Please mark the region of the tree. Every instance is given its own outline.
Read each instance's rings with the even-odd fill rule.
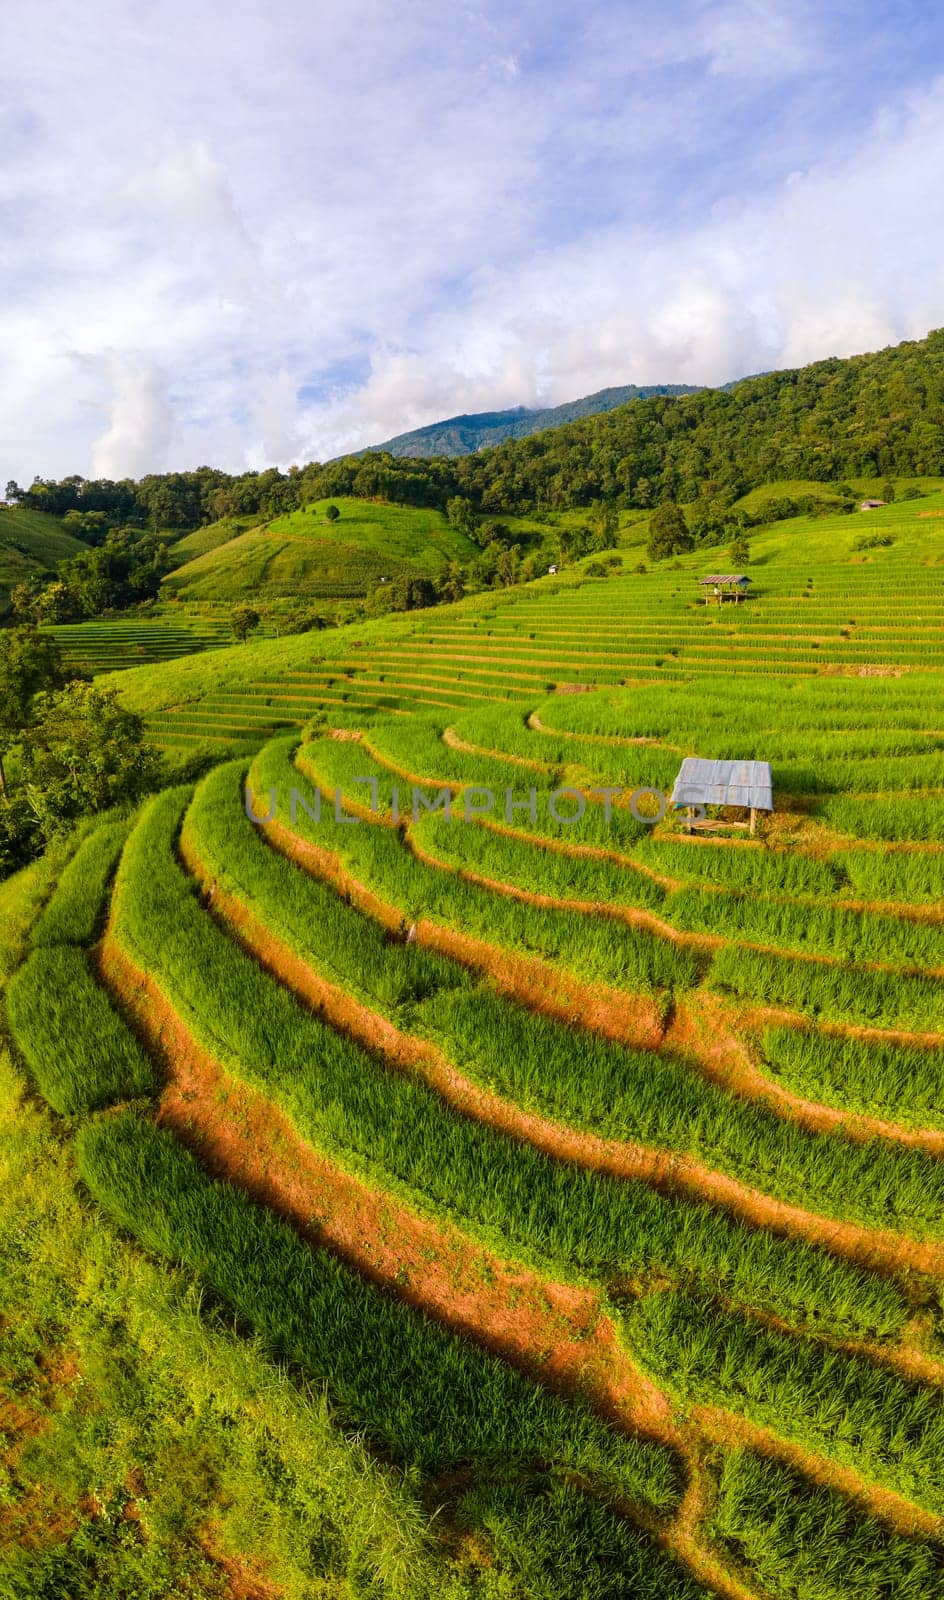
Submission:
[[[106,517],[104,511],[80,511],[73,508],[66,512],[62,520],[63,528],[70,534],[91,544],[97,544],[105,535]]]
[[[324,512],[325,521],[332,524],[338,520],[341,514],[339,508],[334,504],[329,504]]]
[[[396,611],[407,611],[426,608],[435,605],[438,598],[435,586],[432,580],[426,577],[405,577],[395,580],[389,587],[389,609]]]
[[[748,565],[750,558],[750,549],[748,540],[743,533],[738,533],[734,538],[729,548],[729,555],[732,567],[736,569]]]
[[[680,507],[672,502],[665,502],[658,507],[650,519],[647,552],[651,559],[658,560],[693,548],[694,542]]]
[[[249,607],[237,607],[231,614],[230,621],[234,635],[239,642],[247,643],[249,635],[261,625],[262,619],[258,611]]]
[[[14,617],[21,623],[37,622],[38,618],[37,610],[44,588],[43,582],[39,578],[31,577],[14,586],[10,592],[10,608]]]
[[[892,481],[886,480],[882,486],[881,497],[887,505],[895,502],[896,496],[896,486]]]
[[[462,567],[458,562],[450,562],[445,573],[439,580],[439,590],[441,599],[445,602],[453,602],[461,600],[465,594],[465,585]]]
[[[595,500],[590,507],[591,536],[590,547],[595,552],[615,548],[618,542],[619,519],[618,510],[612,502]]]
[[[499,582],[505,586],[511,586],[516,582],[519,570],[521,553],[520,546],[516,544],[500,551],[496,567],[496,575]]]
[[[116,690],[101,690],[87,682],[73,681],[63,688],[35,695],[29,740],[24,746],[24,789],[45,841],[81,816],[136,801],[159,785],[162,774],[162,759],[158,750],[146,740],[144,724],[140,716],[121,707]]]
[[[3,757],[12,744],[19,742],[30,722],[34,697],[44,691],[57,690],[67,683],[71,675],[66,668],[60,648],[54,640],[31,625],[24,625],[0,633],[0,791],[6,797],[7,789]]]
[[[476,524],[470,501],[463,496],[455,495],[448,500],[446,506],[446,513],[449,523],[456,531],[469,537],[474,535]]]
[[[32,616],[39,623],[57,624],[79,619],[85,614],[80,596],[68,583],[58,580],[45,585],[35,600],[32,609]]]

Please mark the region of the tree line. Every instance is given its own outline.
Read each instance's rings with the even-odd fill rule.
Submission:
[[[443,509],[458,496],[480,517],[591,506],[595,501],[646,509],[671,501],[692,508],[688,522],[710,528],[746,491],[782,478],[835,483],[847,478],[944,475],[944,329],[921,340],[845,361],[837,358],[745,380],[730,389],[640,399],[614,410],[458,458],[397,458],[383,452],[233,476],[208,467],[117,482],[70,477],[59,481],[38,479],[27,489],[9,483],[6,496],[57,516],[101,514],[92,534],[127,525],[156,532],[194,528],[227,515],[273,517],[320,499],[347,496]]]

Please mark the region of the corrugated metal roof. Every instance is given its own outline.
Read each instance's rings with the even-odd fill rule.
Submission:
[[[685,757],[670,796],[673,803],[741,806],[773,811],[771,769],[769,763],[756,760],[727,761]]]
[[[730,584],[732,583],[743,584],[750,582],[749,576],[744,575],[734,574],[728,575],[710,575],[705,577],[700,580],[702,584]]]

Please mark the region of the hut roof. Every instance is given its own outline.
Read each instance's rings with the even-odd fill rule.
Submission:
[[[750,581],[749,577],[745,575],[709,575],[700,580],[703,585],[708,584],[745,584]]]
[[[771,770],[769,763],[757,760],[727,761],[685,757],[674,785],[671,798],[673,804],[690,805],[700,804],[748,807],[766,811],[773,811]]]

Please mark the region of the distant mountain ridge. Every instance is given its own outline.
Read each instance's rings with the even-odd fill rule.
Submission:
[[[632,401],[655,397],[673,397],[701,392],[702,386],[665,384],[646,386],[627,385],[607,388],[585,397],[550,408],[531,408],[520,406],[505,410],[459,415],[402,434],[364,450],[360,454],[384,452],[396,457],[453,457],[471,454],[483,448],[526,436],[597,414],[613,410]]]

